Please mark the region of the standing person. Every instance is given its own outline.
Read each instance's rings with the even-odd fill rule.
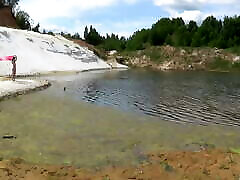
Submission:
[[[16,66],[17,56],[13,56],[12,63],[13,67],[12,68],[12,80],[15,81],[16,73]]]

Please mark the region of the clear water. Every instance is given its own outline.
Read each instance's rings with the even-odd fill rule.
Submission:
[[[93,72],[70,75],[43,77],[50,80],[54,85],[47,90],[0,102],[0,135],[11,134],[17,136],[17,139],[10,140],[0,139],[0,156],[5,158],[14,157],[20,157],[30,162],[56,164],[72,164],[82,167],[93,167],[114,164],[135,164],[146,159],[145,153],[163,150],[198,150],[202,144],[223,148],[240,147],[239,123],[240,93],[239,74],[188,72],[161,73],[144,70],[131,70],[127,71]]]

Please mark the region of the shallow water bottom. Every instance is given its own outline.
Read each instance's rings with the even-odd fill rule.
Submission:
[[[33,163],[60,164],[70,164],[79,167],[96,167],[108,165],[133,165],[146,160],[146,153],[151,152],[169,150],[187,150],[196,151],[204,146],[221,148],[240,147],[240,141],[239,128],[234,127],[214,126],[203,127],[198,125],[178,124],[171,122],[166,122],[162,119],[139,114],[124,113],[107,107],[101,107],[73,100],[67,97],[61,98],[42,92],[23,96],[8,100],[0,103],[0,137],[9,134],[18,137],[12,140],[0,139],[0,156],[6,158],[19,157]]]

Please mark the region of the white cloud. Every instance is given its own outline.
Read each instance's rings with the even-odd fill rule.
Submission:
[[[230,4],[237,3],[237,0],[166,0],[153,0],[154,4],[158,6],[166,6],[174,8],[178,8],[185,7],[196,9],[194,8],[199,7],[206,5],[207,4]]]
[[[110,6],[115,5],[118,3],[134,4],[141,0],[67,0],[69,1],[63,0],[24,0],[20,1],[21,10],[22,9],[29,13],[31,17],[35,20],[39,21],[44,20],[49,18],[66,17],[71,17],[78,16],[82,14],[87,11],[95,10],[99,8],[109,7]]]
[[[199,23],[201,23],[202,20],[211,15],[215,15],[214,14],[210,14],[204,13],[198,10],[194,10],[190,11],[184,11],[181,13],[176,12],[178,11],[169,11],[171,12],[170,15],[170,16],[174,18],[181,17],[187,22],[190,22],[188,21],[193,20]]]
[[[69,1],[63,0],[25,0],[27,1],[22,1],[20,5],[22,9],[28,12],[33,19],[37,19],[38,21],[43,20],[48,18],[63,17],[69,17],[74,16],[84,11],[94,9],[96,8],[109,6],[113,4],[117,0],[67,0]]]
[[[82,31],[81,31],[83,34],[84,30],[84,26],[83,26],[80,25],[83,24],[87,24],[88,26],[93,25],[101,35],[105,36],[108,32],[109,35],[113,33],[119,35],[119,37],[124,36],[124,37],[128,37],[130,36],[136,31],[143,28],[148,28],[156,21],[153,19],[143,18],[139,18],[141,19],[135,20],[122,21],[120,20],[116,22],[110,21],[103,24],[96,24],[88,22],[88,23],[79,22],[75,24],[76,30],[78,26],[79,27],[82,26],[81,27]]]
[[[151,26],[155,21],[154,19],[150,19],[140,18],[142,19],[134,20],[123,21],[113,22],[108,22],[108,26],[106,25],[98,27],[99,30],[102,35],[106,35],[106,33],[111,34],[111,33],[118,34],[120,38],[122,36],[127,37],[131,36],[133,33],[134,32],[143,28],[147,28],[151,27]]]
[[[155,5],[160,7],[166,11],[170,14],[170,17],[181,17],[186,21],[192,20],[199,21],[203,20],[205,18],[210,15],[222,16],[227,15],[239,14],[240,8],[238,1],[240,0],[166,0],[152,0]]]

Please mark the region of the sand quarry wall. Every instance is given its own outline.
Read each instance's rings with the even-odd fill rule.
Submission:
[[[82,71],[98,69],[109,69],[111,68],[108,64],[98,57],[91,51],[87,47],[83,47],[71,41],[70,41],[59,35],[54,36],[32,32],[30,31],[13,29],[4,27],[0,27],[0,56],[17,55],[18,58],[17,63],[17,75],[28,75],[40,73],[45,73],[55,71]],[[11,62],[0,62],[0,75],[7,75],[11,73],[11,69],[12,67]]]

